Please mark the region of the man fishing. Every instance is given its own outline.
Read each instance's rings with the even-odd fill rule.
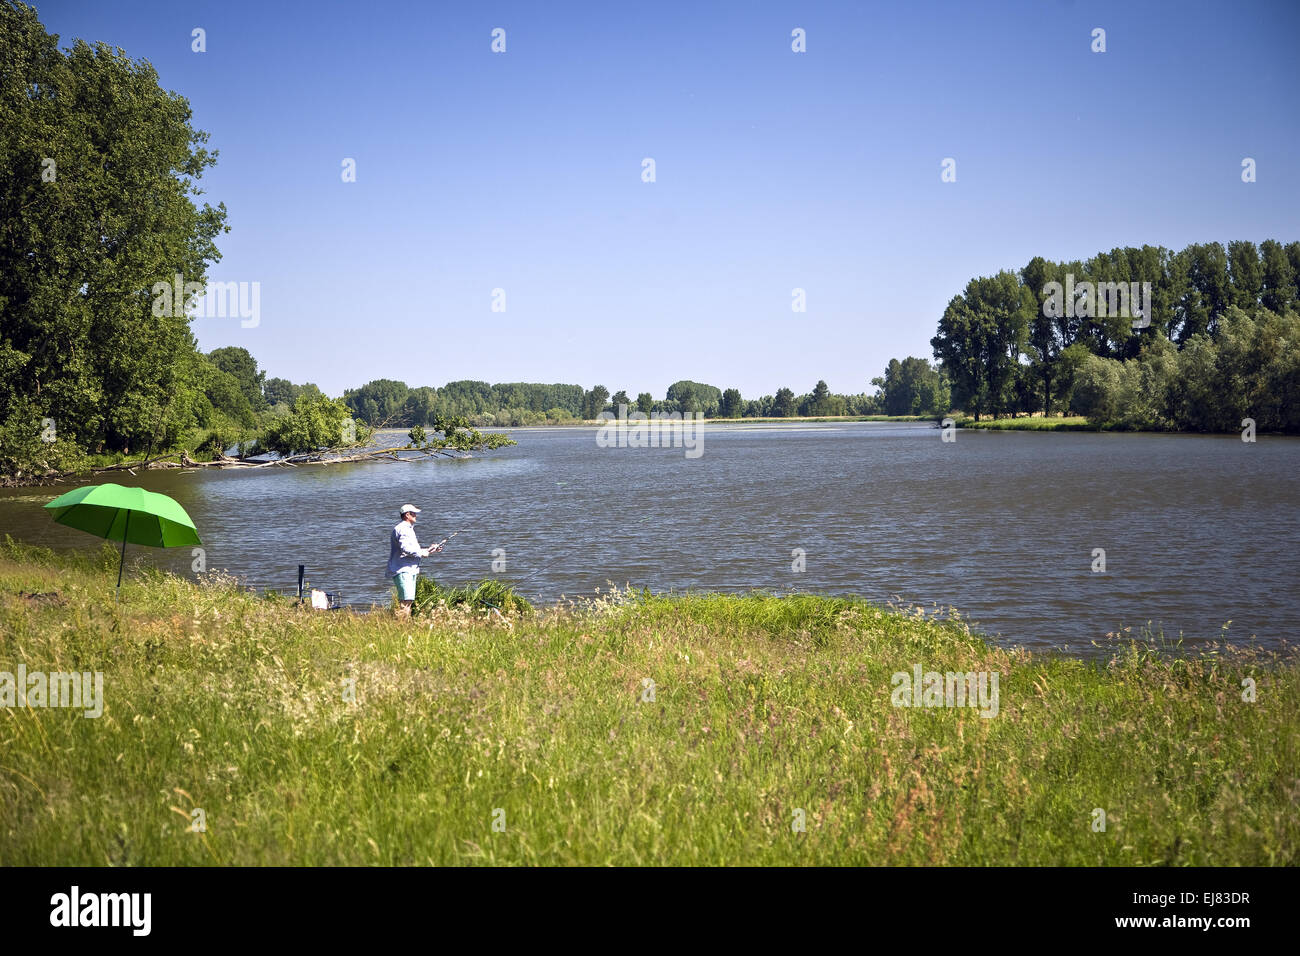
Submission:
[[[390,557],[388,563],[388,572],[396,588],[399,602],[396,613],[398,617],[409,617],[414,602],[421,558],[441,551],[445,542],[423,549],[419,545],[414,528],[420,509],[411,504],[404,504],[399,510],[402,519],[394,526],[390,541]]]

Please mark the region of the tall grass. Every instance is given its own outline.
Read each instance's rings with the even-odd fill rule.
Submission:
[[[421,576],[416,578],[416,592],[412,609],[415,616],[426,616],[439,607],[475,609],[484,613],[515,614],[532,611],[532,606],[526,599],[516,593],[510,585],[495,579],[484,579],[475,584],[446,588],[427,576]]]
[[[963,417],[956,421],[957,427],[990,430],[1080,431],[1097,431],[1102,430],[1101,424],[1091,423],[1084,417],[1047,418],[1041,417],[1030,417],[983,419],[977,422],[973,417]]]
[[[0,670],[102,670],[106,702],[101,719],[59,709],[0,708],[0,864],[1066,864],[1279,865],[1296,863],[1300,674],[1294,654],[1226,647],[1194,658],[1138,642],[1118,643],[1103,661],[1038,656],[988,645],[961,622],[844,599],[773,595],[657,597],[624,591],[556,608],[489,617],[470,607],[435,607],[423,618],[309,611],[287,600],[258,598],[219,578],[201,583],[158,572],[133,572],[114,604],[111,550],[73,560],[7,543],[0,553]],[[891,674],[924,670],[999,672],[1000,709],[991,719],[973,709],[893,707]],[[1254,704],[1241,699],[1247,676],[1257,682]],[[195,808],[204,810],[206,832],[194,832]]]

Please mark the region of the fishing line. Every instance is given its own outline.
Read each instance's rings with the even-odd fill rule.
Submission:
[[[560,552],[558,556],[520,578],[515,579],[512,586],[517,587],[528,579],[549,569],[560,563],[585,545],[579,544]],[[642,525],[653,516],[647,515],[633,525],[635,527]]]

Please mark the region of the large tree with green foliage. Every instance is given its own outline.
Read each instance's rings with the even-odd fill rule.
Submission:
[[[676,403],[676,408],[684,413],[700,412],[707,416],[716,416],[721,397],[721,391],[717,386],[686,380],[681,380],[671,384],[666,391],[666,402]]]
[[[288,380],[281,378],[269,378],[264,382],[263,391],[264,398],[268,405],[274,407],[280,405],[291,407],[301,388]]]
[[[1266,240],[1260,245],[1262,281],[1262,306],[1280,316],[1297,297],[1296,275],[1288,258],[1285,247],[1275,240]]]
[[[263,392],[266,372],[258,370],[258,363],[247,349],[240,347],[225,347],[214,350],[207,355],[208,361],[217,368],[229,374],[235,379],[246,399],[251,410],[256,413],[267,409],[267,402]]]
[[[200,360],[182,307],[155,314],[153,285],[181,275],[184,282],[205,283],[207,265],[220,257],[213,240],[225,228],[225,206],[197,205],[199,177],[217,158],[203,147],[208,136],[192,126],[188,101],[162,88],[153,66],[106,45],[78,41],[64,53],[30,7],[12,0],[0,0],[0,299],[0,434],[38,432],[43,418],[54,418],[59,436],[92,451],[145,451],[173,446],[194,423],[202,389]]]
[[[951,383],[955,401],[978,418],[985,412],[999,413],[1011,403],[1020,357],[1027,343],[1029,325],[1037,303],[1036,298],[1014,273],[1003,271],[994,277],[971,279],[962,295],[953,298],[946,309],[931,344]]]
[[[729,388],[722,392],[718,412],[718,417],[725,418],[738,418],[743,415],[745,406],[739,389]]]
[[[388,379],[380,379],[369,382],[357,389],[345,390],[342,400],[355,417],[373,427],[384,425],[404,426],[416,424],[425,425],[426,421],[412,421],[407,413],[409,390],[404,382]]]
[[[871,384],[880,389],[883,414],[897,416],[938,415],[949,410],[949,390],[946,382],[937,370],[924,358],[908,357],[903,360],[891,359],[886,368],[884,376],[872,379]]]
[[[291,414],[273,421],[259,441],[259,451],[269,451],[284,456],[309,453],[341,446],[345,438],[345,425],[351,418],[350,409],[340,400],[330,399],[317,389],[304,387],[294,404]]]
[[[598,385],[584,394],[581,417],[586,420],[595,420],[605,408],[609,397],[609,390],[602,385]]]

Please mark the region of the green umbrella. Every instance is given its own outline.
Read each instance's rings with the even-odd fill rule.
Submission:
[[[55,522],[111,540],[122,541],[117,588],[120,593],[126,542],[154,547],[171,547],[202,544],[193,522],[180,504],[166,495],[111,483],[76,488],[43,506],[52,511]]]

